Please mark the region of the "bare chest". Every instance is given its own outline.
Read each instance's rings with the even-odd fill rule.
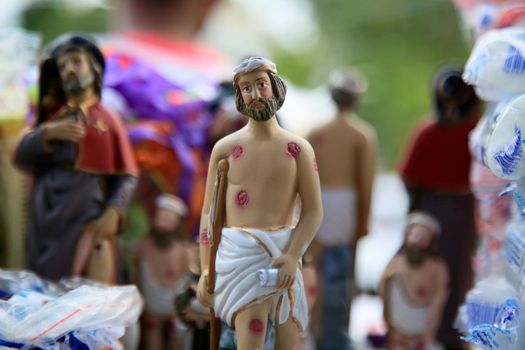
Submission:
[[[410,299],[422,303],[428,303],[433,298],[438,287],[436,284],[436,272],[432,264],[426,264],[416,269],[412,268],[407,269],[402,275],[402,278],[405,290]]]
[[[175,243],[170,249],[165,250],[161,250],[154,248],[148,249],[147,253],[144,257],[147,263],[147,268],[156,281],[164,286],[168,286],[178,281],[184,274],[187,267],[185,262],[183,249]]]
[[[240,143],[233,146],[230,152],[229,158],[230,168],[228,176],[229,183],[233,185],[254,185],[263,186],[267,184],[274,186],[284,185],[288,183],[293,182],[296,176],[297,168],[296,160],[300,155],[301,150],[297,144],[292,142],[275,141],[273,142],[249,143]]]

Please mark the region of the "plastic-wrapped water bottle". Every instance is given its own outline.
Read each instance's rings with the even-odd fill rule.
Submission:
[[[508,98],[512,98],[525,93],[525,84],[523,84],[523,80],[525,73],[525,28],[514,27],[489,31],[480,37],[477,41],[465,67],[464,78],[466,82],[474,86],[479,97],[487,101],[498,102]]]
[[[520,219],[513,221],[508,225],[503,242],[503,256],[505,263],[505,270],[508,280],[514,285],[518,286],[520,282],[520,271],[522,263],[522,257],[525,251],[525,221]]]
[[[461,338],[464,340],[477,345],[477,348],[483,350],[515,350],[516,336],[514,331],[510,330],[501,329],[488,324],[481,324],[470,330],[468,335]]]
[[[498,316],[501,317],[501,313],[507,299],[512,299],[517,300],[518,294],[515,288],[503,277],[498,277],[492,276],[476,283],[473,289],[468,292],[466,298],[467,326],[469,329],[481,324],[494,324],[498,323]]]
[[[500,310],[496,318],[496,322],[492,328],[492,331],[498,334],[498,330],[502,332],[494,338],[499,348],[504,350],[523,349],[523,347],[519,344],[523,342],[518,332],[520,331],[521,315],[519,301],[513,298],[509,298],[500,306]]]
[[[518,339],[518,334],[520,323],[520,306],[515,289],[503,277],[492,277],[485,280],[478,282],[473,290],[468,293],[466,301],[466,306],[468,317],[469,328],[467,334],[463,339],[477,345],[480,349],[487,350],[515,350]]]
[[[500,112],[496,112],[496,121],[489,128],[489,136],[486,142],[486,155],[484,161],[494,174],[502,178],[510,180],[516,180],[525,176],[525,154],[524,149],[525,129],[525,118],[523,118],[525,111],[525,95],[522,95],[508,102],[505,107],[499,106]],[[525,76],[521,78],[525,79]]]

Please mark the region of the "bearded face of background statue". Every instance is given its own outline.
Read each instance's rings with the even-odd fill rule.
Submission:
[[[46,57],[41,63],[40,68],[39,89],[36,126],[45,121],[72,96],[80,96],[88,88],[93,87],[96,96],[101,97],[105,64],[104,56],[93,39],[84,35],[66,33],[53,41],[46,50]]]
[[[88,53],[81,49],[71,49],[60,55],[57,59],[57,63],[63,89],[66,95],[76,95],[83,92],[95,82],[95,75],[92,66],[93,64]]]
[[[412,224],[407,229],[405,240],[401,250],[405,255],[410,266],[415,268],[422,265],[428,257],[436,256],[436,251],[435,234],[427,227],[417,224]]]

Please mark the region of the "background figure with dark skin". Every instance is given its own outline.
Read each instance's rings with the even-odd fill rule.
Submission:
[[[447,66],[438,71],[434,78],[432,88],[434,107],[432,118],[424,121],[415,131],[404,157],[400,170],[400,174],[408,192],[410,211],[419,210],[427,212],[436,218],[442,229],[439,239],[439,253],[446,260],[450,274],[450,293],[436,338],[449,349],[461,349],[465,346],[460,340],[460,335],[453,327],[457,311],[472,283],[473,274],[470,257],[474,253],[476,236],[474,214],[474,199],[470,189],[469,178],[471,159],[468,147],[468,135],[475,126],[479,118],[480,103],[472,87],[465,84],[462,78],[462,68],[457,66]]]
[[[115,238],[119,224],[135,188],[138,171],[128,139],[120,120],[100,103],[100,98],[105,62],[101,52],[91,39],[81,35],[66,35],[59,38],[52,44],[47,57],[41,63],[37,117],[34,127],[23,135],[15,151],[14,162],[23,169],[29,171],[33,178],[33,184],[30,201],[30,218],[28,227],[27,246],[28,267],[43,277],[55,280],[73,275],[80,275],[108,283],[116,283],[116,269]]]
[[[358,117],[355,112],[360,98],[367,88],[367,81],[356,69],[334,71],[331,75],[329,86],[332,98],[337,107],[337,115],[333,120],[322,126],[313,130],[308,137],[315,151],[321,184],[321,193],[325,215],[318,232],[309,250],[318,271],[320,287],[320,295],[312,318],[314,335],[316,339],[318,349],[347,349],[351,348],[348,332],[351,300],[351,283],[356,244],[359,238],[368,233],[368,223],[372,186],[374,179],[377,159],[376,148],[376,133],[372,126]]]

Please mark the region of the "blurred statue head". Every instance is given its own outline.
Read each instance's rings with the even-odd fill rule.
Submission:
[[[38,111],[37,124],[49,117],[48,112],[60,107],[66,101],[68,96],[79,94],[89,88],[93,88],[96,95],[100,98],[101,94],[105,64],[103,54],[92,39],[82,34],[66,34],[61,36],[51,43],[40,66]]]
[[[52,44],[50,54],[50,58],[56,63],[62,82],[63,87],[66,93],[74,92],[89,85],[93,84],[97,95],[100,96],[102,88],[102,80],[105,67],[105,61],[102,53],[95,43],[93,39],[81,34],[67,34],[56,39]],[[85,76],[78,76],[79,81],[78,84],[68,81],[68,73],[75,73],[75,64],[79,74],[91,75],[91,81],[81,81],[89,78]],[[87,70],[82,72],[83,63],[87,64]],[[67,67],[67,60],[72,61],[70,67]]]
[[[409,214],[406,221],[404,242],[401,248],[401,252],[405,255],[410,266],[415,267],[420,266],[427,258],[437,255],[437,237],[441,230],[439,222],[434,217],[427,213],[420,211],[416,211]]]
[[[480,101],[476,95],[473,87],[465,83],[462,77],[463,73],[463,67],[455,65],[447,65],[438,70],[433,79],[432,86],[433,99],[435,116],[438,122],[444,125],[450,126],[455,125],[471,117],[474,111],[479,107]]]
[[[270,119],[274,116],[276,111],[280,109],[284,102],[287,89],[285,84],[278,75],[275,63],[263,57],[248,57],[240,62],[240,63],[234,70],[233,86],[234,84],[236,106],[239,112],[257,121],[265,121]]]
[[[350,69],[336,69],[331,72],[329,80],[329,89],[333,100],[339,110],[351,110],[356,108],[362,94],[365,93],[368,87],[367,78],[356,69],[352,68]]]
[[[189,38],[194,37],[203,27],[213,8],[220,0],[120,0],[127,6],[132,26],[138,28],[144,28],[170,36],[174,35]]]
[[[156,210],[152,221],[151,236],[155,245],[159,248],[168,248],[171,243],[181,237],[182,233],[182,223],[185,216],[187,215],[188,209],[183,200],[173,195],[165,193],[162,193],[157,197],[155,202]]]

